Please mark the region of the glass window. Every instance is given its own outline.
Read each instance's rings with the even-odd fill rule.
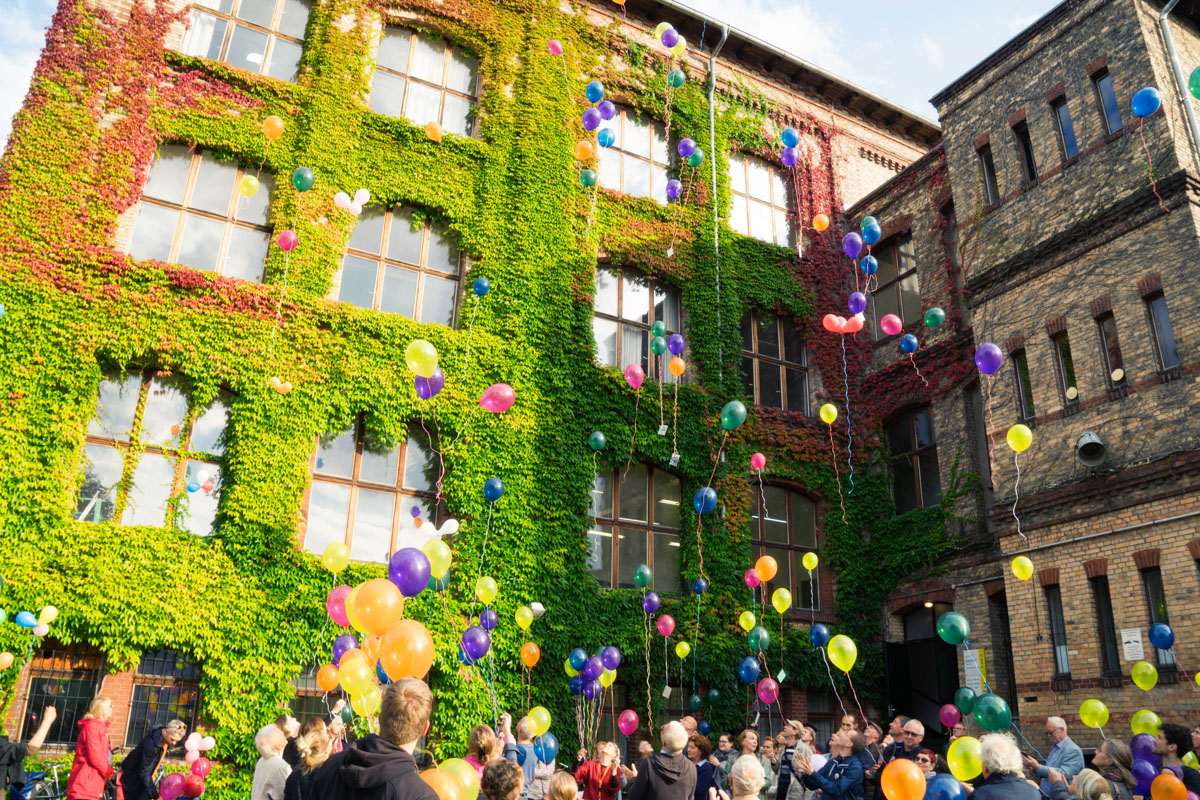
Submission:
[[[352,560],[386,563],[394,552],[399,528],[413,519],[412,510],[418,507],[423,524],[436,524],[435,487],[438,477],[438,465],[419,426],[393,442],[368,433],[361,419],[345,431],[320,437],[317,444],[303,545],[306,551],[319,554],[333,541],[350,545]]]
[[[474,111],[478,94],[477,82],[478,62],[475,57],[441,39],[401,27],[386,26],[380,42],[369,98],[373,111],[390,116],[403,116],[421,127],[429,122],[438,122],[444,131],[464,136],[472,135]]]
[[[817,550],[815,502],[802,494],[777,486],[764,486],[762,492],[755,485],[751,490],[750,502],[751,514],[751,532],[755,557],[769,555],[776,559],[778,571],[773,585],[789,589],[798,608],[819,609],[820,596],[818,576],[805,570],[802,564],[803,554]]]
[[[1154,567],[1141,571],[1141,575],[1149,614],[1149,620],[1151,625],[1160,623],[1169,625],[1169,619],[1166,602],[1164,585],[1160,568]],[[1175,657],[1172,651],[1155,648],[1157,662],[1160,667],[1167,667],[1174,668],[1176,663]]]
[[[1120,108],[1115,93],[1111,77],[1106,70],[1093,76],[1093,83],[1102,120],[1107,134],[1115,133],[1121,130],[1123,125],[1120,113]]]
[[[1055,676],[1070,676],[1070,668],[1068,648],[1060,589],[1058,585],[1049,585],[1044,588],[1050,624],[1050,639],[1054,656]]]
[[[1011,357],[1014,367],[1014,378],[1017,396],[1017,407],[1019,419],[1026,422],[1036,416],[1033,395],[1026,351],[1022,349],[1012,353]]]
[[[941,500],[939,471],[932,413],[931,409],[920,409],[896,417],[884,426],[893,459],[893,493],[897,513],[901,514],[919,507],[929,507],[937,505]]]
[[[619,471],[606,470],[597,473],[594,480],[590,512],[593,518],[588,534],[588,570],[603,586],[635,587],[634,574],[639,565],[648,564],[654,574],[652,588],[661,593],[677,593],[679,589],[680,505],[681,489],[679,477],[644,464],[634,464],[623,476]]]
[[[663,205],[667,202],[666,189],[669,154],[664,126],[624,107],[618,107],[616,117],[601,124],[610,130],[615,141],[609,148],[598,147],[598,174],[600,186],[636,197],[651,197]]]
[[[1100,654],[1100,663],[1103,676],[1114,676],[1122,674],[1108,579],[1105,575],[1090,579],[1095,608]]]
[[[191,399],[183,382],[170,374],[150,370],[105,374],[100,383],[95,417],[89,422],[84,449],[84,477],[75,512],[76,520],[97,522],[118,519],[125,525],[162,526],[175,523],[198,536],[212,534],[221,491],[225,431],[230,417],[230,396],[222,394],[204,406]],[[122,476],[132,468],[132,480],[122,484]],[[139,406],[142,410],[140,419],[136,419]]]
[[[303,721],[313,717],[328,719],[332,707],[339,699],[349,701],[349,697],[339,688],[329,693],[320,688],[316,679],[318,667],[312,666],[293,679],[291,684],[295,692],[288,706],[294,717]]]
[[[1069,340],[1067,332],[1064,331],[1052,337],[1051,341],[1056,364],[1056,370],[1064,403],[1069,404],[1078,402],[1078,393],[1075,373]]]
[[[1096,319],[1107,383],[1111,389],[1123,385],[1125,381],[1122,356],[1119,343],[1115,319],[1112,313],[1107,313]]]
[[[336,299],[362,307],[398,314],[423,322],[453,325],[459,298],[459,282],[463,259],[457,244],[457,237],[445,223],[424,218],[412,207],[364,210],[350,238],[342,269],[336,282]]]
[[[46,744],[73,747],[78,736],[78,723],[84,716],[100,685],[103,656],[98,650],[85,644],[63,645],[51,639],[42,639],[30,660],[25,689],[24,716],[18,723],[19,741],[28,741],[41,722],[43,710],[50,705],[57,707],[58,717],[50,727],[46,739]]]
[[[602,366],[624,368],[631,364],[639,364],[648,376],[668,383],[689,381],[688,372],[676,379],[666,368],[672,354],[668,351],[658,358],[657,371],[651,368],[650,330],[654,322],[663,322],[667,329],[666,336],[682,332],[683,315],[678,288],[649,277],[635,269],[598,265],[595,275],[593,331],[597,349],[597,360]],[[687,360],[686,350],[681,356]]]
[[[774,317],[754,309],[742,319],[743,350],[742,354],[743,386],[747,395],[756,405],[767,406],[808,414],[808,379],[804,338],[799,327],[793,319],[784,315]]]
[[[879,286],[870,294],[872,311],[876,323],[872,329],[877,340],[888,336],[879,325],[879,321],[887,314],[896,314],[906,327],[922,321],[923,312],[918,282],[917,265],[911,236],[904,236],[873,249],[873,255],[877,258],[879,266],[875,277]]]
[[[1156,352],[1161,370],[1168,370],[1180,366],[1180,361],[1176,342],[1164,295],[1160,293],[1146,299],[1148,316],[1150,323]]]
[[[189,27],[181,47],[184,54],[222,61],[237,68],[291,82],[296,80],[311,5],[309,0],[223,0],[223,2],[202,2],[193,4]]]
[[[1016,141],[1023,177],[1027,184],[1035,182],[1038,178],[1035,156],[1028,126],[1025,122],[1021,122],[1012,129]]]
[[[737,153],[729,155],[728,168],[732,193],[732,209],[729,222],[734,231],[782,246],[793,246],[795,242],[794,230],[791,220],[794,215],[794,201],[783,169],[753,156],[743,156]]]
[[[998,202],[1000,198],[997,180],[996,170],[993,157],[989,146],[985,145],[977,151],[981,178],[983,185],[986,203],[990,205]]]
[[[194,661],[173,651],[162,650],[142,655],[134,680],[132,699],[124,747],[135,747],[152,728],[164,725],[173,719],[181,719],[191,731],[195,729],[199,696],[199,667]]]
[[[1066,98],[1060,98],[1051,106],[1055,117],[1057,130],[1064,160],[1073,158],[1078,155],[1079,151],[1068,104]]]
[[[260,188],[252,198],[246,198],[238,190],[241,178],[253,172],[231,162],[219,162],[208,152],[193,153],[184,145],[168,145],[159,149],[155,162],[150,169],[129,245],[129,254],[135,258],[168,261],[249,281],[261,282],[269,242],[268,211],[274,181],[268,176],[259,174]]]

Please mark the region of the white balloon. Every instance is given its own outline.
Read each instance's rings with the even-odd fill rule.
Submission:
[[[810,762],[814,772],[819,771],[827,762],[827,758],[823,755],[815,753],[810,758]]]
[[[366,188],[361,188],[356,191],[353,200],[355,204],[362,205],[366,205],[371,200],[371,194]]]
[[[335,206],[341,208],[348,208],[350,204],[350,196],[345,192],[337,192],[334,197],[333,200]]]

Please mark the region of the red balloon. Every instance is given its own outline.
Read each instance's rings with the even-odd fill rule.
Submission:
[[[199,797],[204,793],[205,787],[205,781],[203,777],[197,774],[189,774],[184,781],[182,795],[187,798],[195,798]]]
[[[856,315],[846,320],[845,320],[842,331],[844,333],[855,333],[861,330],[863,326],[863,318],[857,315]]]
[[[823,319],[823,326],[827,331],[834,332],[839,332],[840,329],[837,321],[838,317],[832,314],[826,314]]]
[[[201,756],[194,761],[191,766],[191,773],[202,778],[206,778],[211,771],[212,765],[210,760]]]

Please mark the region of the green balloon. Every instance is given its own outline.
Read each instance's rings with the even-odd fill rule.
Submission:
[[[955,692],[954,699],[954,704],[963,715],[970,714],[974,709],[976,701],[976,693],[971,689],[967,687],[961,687]]]
[[[939,307],[934,307],[927,310],[924,316],[924,324],[930,328],[936,328],[943,324],[945,320],[945,312]]]
[[[1197,67],[1190,75],[1188,83],[1188,87],[1191,94],[1198,99],[1200,99],[1200,67]]]
[[[443,592],[448,588],[452,572],[448,570],[441,578],[431,575],[427,584],[427,588],[435,592]]]
[[[966,617],[959,613],[951,611],[940,616],[937,622],[937,630],[939,637],[948,644],[957,646],[970,638],[970,624]]]
[[[592,449],[597,452],[605,448],[606,442],[606,437],[604,433],[599,431],[595,431],[590,434],[589,440],[589,444]]]
[[[721,423],[723,428],[727,431],[731,431],[741,426],[745,421],[747,414],[746,406],[741,401],[733,400],[727,403],[723,408],[721,414]]]
[[[668,75],[668,83],[671,88],[678,88],[683,86],[686,81],[686,75],[681,69],[672,69]]]
[[[636,568],[634,576],[635,582],[639,587],[644,588],[648,587],[651,583],[653,577],[652,572],[649,566],[645,564],[641,564]]]
[[[860,223],[860,231],[865,230],[868,226],[873,225],[878,225],[878,222],[876,218],[872,216],[866,216]]]
[[[353,723],[354,715],[353,710],[348,702],[341,710],[340,715],[344,723],[348,725]]]
[[[756,625],[748,634],[748,640],[751,647],[752,651],[756,653],[765,651],[770,647],[771,641],[770,635],[766,628],[760,625]]]
[[[707,700],[710,705],[714,706],[718,704],[721,696],[719,690],[715,688],[711,688],[707,693]]]
[[[703,701],[699,694],[692,694],[689,699],[689,709],[694,712],[699,711],[703,705]]]
[[[592,187],[596,185],[597,181],[597,174],[594,170],[586,169],[580,175],[580,184],[584,187]]]
[[[666,338],[662,336],[655,336],[651,341],[650,347],[652,352],[656,355],[661,355],[666,352],[668,346]]]
[[[693,167],[698,167],[703,163],[704,155],[702,150],[697,147],[693,153],[687,157],[686,162]]]
[[[651,327],[651,335],[654,337],[666,337],[667,329],[665,323],[661,321],[655,321]]]
[[[974,710],[975,719],[984,730],[990,732],[998,732],[1006,730],[1011,725],[1011,713],[1006,701],[998,695],[989,693],[983,695],[976,700]]]
[[[305,192],[313,188],[315,181],[315,173],[310,169],[306,167],[299,167],[293,172],[292,179],[293,186],[300,192]]]

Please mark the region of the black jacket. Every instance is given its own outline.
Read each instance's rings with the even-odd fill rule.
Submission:
[[[1009,773],[995,773],[978,783],[971,796],[972,800],[1042,800],[1043,796],[1040,790],[1027,783],[1025,779],[1017,775]]]
[[[709,788],[720,789],[718,768],[715,768],[705,760],[695,764],[697,776],[697,781],[694,793],[695,800],[708,800],[709,796]]]
[[[285,784],[283,800],[311,800],[315,797],[313,788],[315,779],[322,765],[318,765],[318,767],[310,772],[305,772],[302,766],[293,769],[287,779]]]
[[[298,737],[287,738],[285,747],[281,755],[284,760],[294,772],[300,767],[301,759],[297,744]]]
[[[309,776],[311,783],[311,796],[320,800],[439,800],[431,786],[419,777],[416,761],[410,753],[371,733],[355,746],[331,757]]]
[[[638,773],[629,789],[628,800],[695,800],[694,795],[697,782],[697,767],[681,753],[670,754],[659,752],[642,759],[638,766]]]
[[[165,727],[160,726],[151,729],[139,744],[123,759],[121,767],[121,783],[125,800],[158,800],[159,790],[155,782],[155,772],[162,762],[165,754],[163,735]]]

